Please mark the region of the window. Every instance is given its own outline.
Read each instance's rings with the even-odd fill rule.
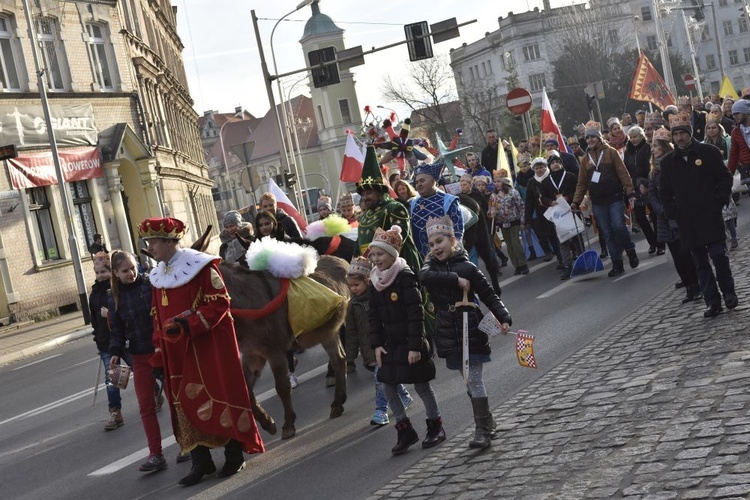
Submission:
[[[719,0],[719,5],[720,7],[727,6],[727,0]]]
[[[484,62],[481,63],[482,69],[482,76],[486,76],[487,74],[486,63]]]
[[[743,17],[738,18],[738,29],[739,33],[747,33],[748,31],[748,20],[746,16],[741,16]]]
[[[317,108],[320,128],[321,130],[326,128],[326,127],[323,110],[321,106],[322,105],[317,105]]]
[[[469,67],[471,79],[472,81],[476,79],[475,78],[473,67]]]
[[[540,91],[546,86],[545,79],[545,73],[529,75],[530,91]]]
[[[647,45],[649,50],[656,50],[658,47],[657,39],[656,35],[648,35],[647,38]]]
[[[716,68],[716,64],[715,57],[714,55],[706,55],[706,67],[708,70],[712,70]]]
[[[95,83],[98,84],[100,90],[114,90],[113,80],[111,71],[112,65],[109,58],[106,45],[108,42],[106,39],[107,35],[105,27],[93,24],[88,24],[87,29],[89,38],[88,43],[89,55],[95,75]]]
[[[746,63],[750,63],[750,47],[747,47],[743,49],[744,58]]]
[[[503,64],[503,69],[507,71],[512,71],[515,66],[515,60],[514,55],[512,51],[509,51],[504,53],[502,60]]]
[[[491,64],[491,61],[488,60],[487,63],[488,70],[491,75],[493,72]]]
[[[701,34],[701,40],[703,41],[707,41],[711,39],[711,36],[710,31],[707,25],[704,25],[703,30]]]
[[[64,60],[60,55],[63,51],[58,51],[57,47],[62,45],[58,37],[57,23],[54,19],[47,17],[37,19],[37,36],[40,43],[41,52],[48,88],[51,90],[64,90],[63,76],[61,70],[61,60],[64,64]]]
[[[611,45],[618,45],[619,43],[619,34],[618,30],[609,30],[608,35],[609,41]]]
[[[0,64],[1,68],[0,77],[0,82],[4,89],[15,90],[20,90],[20,82],[16,67],[16,63],[14,55],[13,44],[13,36],[11,32],[11,26],[10,19],[6,17],[0,17]]]
[[[47,188],[43,187],[27,189],[27,194],[30,199],[30,204],[29,209],[35,220],[36,226],[36,235],[40,261],[46,261],[61,259],[58,248],[54,227],[52,222],[51,205],[48,200],[47,192]]]
[[[728,21],[723,21],[722,25],[725,36],[729,36],[733,35],[733,31],[732,22],[731,20],[726,20]]]
[[[540,53],[538,43],[533,45],[523,46],[524,61],[528,61],[540,59]]]
[[[641,8],[641,16],[643,21],[650,21],[654,18],[652,18],[651,8],[649,6],[645,6]]]
[[[736,50],[729,50],[729,59],[730,65],[736,65],[739,63],[738,56],[738,51]]]
[[[338,101],[343,125],[346,124],[352,123],[351,117],[348,100],[346,99],[341,99]]]
[[[92,206],[92,199],[89,193],[89,189],[86,181],[70,182],[69,184],[74,206],[74,217],[81,251],[85,253],[90,245],[94,242],[92,237],[98,232]]]

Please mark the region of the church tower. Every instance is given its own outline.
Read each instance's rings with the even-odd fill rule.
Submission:
[[[320,88],[314,88],[312,74],[309,77],[309,84],[314,110],[321,150],[320,169],[328,177],[334,190],[339,183],[338,179],[343,160],[347,128],[358,134],[362,123],[359,104],[356,94],[354,76],[350,70],[339,71],[340,82]],[[320,11],[319,0],[314,0],[311,5],[312,17],[306,22],[300,43],[304,52],[305,62],[309,64],[308,54],[312,51],[333,47],[336,53],[345,50],[344,37],[344,30],[338,27],[330,17]],[[336,197],[336,192],[328,194]]]

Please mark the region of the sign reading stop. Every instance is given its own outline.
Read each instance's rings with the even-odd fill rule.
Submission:
[[[530,110],[532,105],[532,96],[525,88],[515,88],[508,93],[506,97],[506,104],[511,113],[518,115],[524,114]]]
[[[696,86],[695,78],[690,74],[685,74],[683,78],[685,86],[686,86],[687,90],[691,91],[695,90]]]

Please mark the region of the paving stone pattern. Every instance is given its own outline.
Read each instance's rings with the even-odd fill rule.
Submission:
[[[741,306],[712,320],[703,319],[703,305],[681,305],[685,292],[669,287],[650,304],[640,309],[493,412],[503,431],[490,449],[483,451],[470,450],[467,445],[473,434],[473,426],[450,440],[371,496],[372,500],[384,498],[439,499],[526,498],[530,499],[569,498],[697,499],[704,498],[750,498],[750,332],[748,328],[750,293],[747,271],[750,264],[749,238],[730,256]]]

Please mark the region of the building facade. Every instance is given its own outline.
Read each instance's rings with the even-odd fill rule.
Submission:
[[[72,222],[87,286],[94,282],[89,248],[95,234],[101,234],[108,249],[121,248],[136,254],[142,246],[137,234],[137,223],[148,217],[170,215],[186,220],[192,228],[188,242],[217,220],[211,199],[211,185],[195,125],[197,119],[186,85],[180,52],[182,47],[174,29],[174,13],[168,2],[136,1],[61,2],[50,0],[28,0],[34,33],[40,48],[40,58],[64,175],[64,191],[57,185],[37,82],[29,30],[21,0],[0,0],[0,85],[0,144],[17,146],[19,157],[5,162],[5,175],[0,177],[0,318],[4,322],[47,316],[80,309],[68,229]],[[61,200],[66,191],[72,202],[72,221],[68,221]]]
[[[639,47],[655,51],[659,48],[654,7],[655,2],[661,13],[662,28],[669,52],[678,54],[690,65],[691,57],[687,36],[689,31],[695,41],[695,55],[704,95],[718,92],[723,74],[729,76],[737,90],[750,83],[745,67],[750,61],[750,37],[748,33],[748,16],[737,11],[743,4],[743,0],[715,0],[713,9],[707,4],[701,12],[705,19],[698,24],[689,20],[695,13],[691,1],[669,2],[646,0],[592,0],[588,2],[553,8],[547,0],[542,8],[498,18],[498,29],[473,43],[451,50],[450,57],[460,101],[475,101],[477,95],[491,95],[486,104],[499,112],[505,105],[505,96],[509,90],[508,81],[517,78],[519,85],[531,92],[535,108],[541,106],[541,92],[544,87],[553,92],[552,63],[566,48],[571,31],[582,30],[576,20],[587,19],[597,25],[594,35],[622,50],[633,50]],[[469,141],[481,142],[482,132],[464,115]],[[714,10],[719,31],[717,36],[713,20]],[[688,28],[682,18],[682,7],[688,19]],[[684,75],[675,74],[673,78],[678,79]]]

